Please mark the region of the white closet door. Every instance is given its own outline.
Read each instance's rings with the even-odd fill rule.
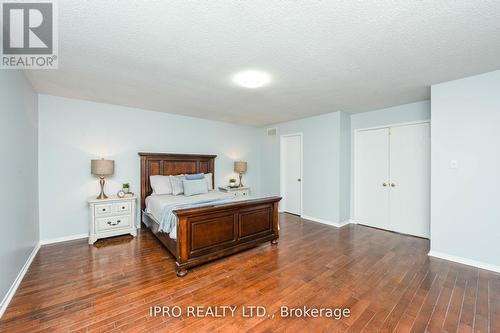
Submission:
[[[390,229],[402,233],[428,238],[430,233],[430,127],[428,123],[392,127],[390,137],[390,193]]]
[[[389,189],[388,185],[389,179],[389,128],[370,130],[356,132],[355,143],[355,219],[358,223],[384,229],[389,229]]]
[[[301,153],[302,149],[301,142],[301,135],[294,135],[283,137],[284,161],[283,159],[284,165],[283,169],[284,174],[283,181],[284,181],[283,188],[283,210],[292,214],[301,215],[301,176],[302,162]]]

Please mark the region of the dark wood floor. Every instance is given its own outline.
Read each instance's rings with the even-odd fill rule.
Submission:
[[[277,246],[265,245],[194,269],[185,278],[177,278],[174,272],[174,261],[150,232],[143,229],[136,239],[126,236],[97,242],[95,246],[90,246],[83,240],[62,243],[41,248],[0,323],[1,331],[16,332],[60,331],[99,332],[181,331],[192,332],[280,331],[295,332],[379,331],[414,332],[500,332],[500,274],[427,257],[429,241],[355,225],[346,226],[340,229],[307,221],[291,215],[281,215],[281,243]],[[277,313],[280,306],[340,307],[351,308],[352,316],[342,320],[322,318],[294,319],[275,317],[255,318],[188,318],[150,317],[149,308],[156,305],[166,306],[211,305],[265,305],[268,314]]]

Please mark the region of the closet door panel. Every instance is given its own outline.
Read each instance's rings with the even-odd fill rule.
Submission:
[[[355,171],[354,182],[355,189],[354,193],[355,197],[355,219],[357,223],[384,229],[389,229],[389,188],[388,184],[389,178],[389,128],[370,130],[356,132],[355,141]]]
[[[389,214],[390,229],[402,233],[428,238],[430,226],[430,127],[428,123],[392,127],[390,135],[390,204]]]

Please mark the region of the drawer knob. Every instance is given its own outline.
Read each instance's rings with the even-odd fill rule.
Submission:
[[[101,210],[104,212],[107,210],[104,208]]]
[[[122,220],[117,220],[116,223],[111,222],[113,221],[108,221],[107,224],[113,226],[118,225],[121,221]]]
[[[125,209],[127,208],[124,206],[122,206],[123,211]]]

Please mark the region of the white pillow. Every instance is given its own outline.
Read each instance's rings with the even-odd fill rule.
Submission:
[[[170,176],[170,179],[172,187],[172,194],[175,195],[183,194],[184,190],[183,185],[183,181],[185,178],[185,176],[183,175],[178,175],[176,176]]]
[[[186,196],[190,196],[200,194],[204,194],[208,192],[208,188],[207,183],[202,177],[202,179],[192,180],[183,180],[184,194]]]
[[[153,195],[170,194],[172,194],[172,187],[171,183],[170,178],[169,176],[153,175],[155,176],[150,176],[150,183],[153,191]]]
[[[207,173],[205,174],[204,175],[207,182],[208,190],[210,191],[214,189],[213,186],[213,181],[212,183],[213,175],[212,173]]]

